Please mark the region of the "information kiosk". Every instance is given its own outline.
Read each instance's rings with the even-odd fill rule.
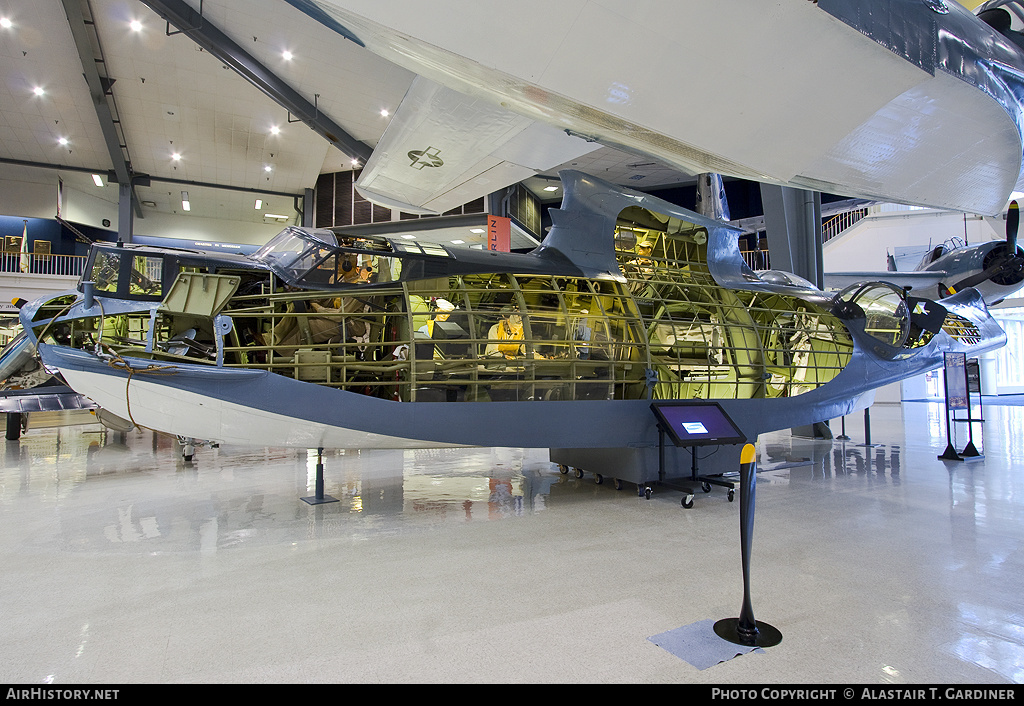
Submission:
[[[674,486],[666,481],[664,437],[668,435],[674,445],[690,449],[691,459],[690,481],[700,482],[703,492],[710,492],[712,484],[728,488],[728,501],[733,502],[735,491],[735,482],[724,480],[721,476],[699,475],[698,466],[697,448],[703,446],[739,445],[746,442],[747,438],[718,403],[702,400],[675,400],[652,403],[651,408],[657,420],[659,435],[659,481],[685,493],[682,503],[685,508],[693,507],[693,490],[684,486]]]

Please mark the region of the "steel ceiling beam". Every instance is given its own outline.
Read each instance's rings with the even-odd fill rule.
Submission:
[[[229,67],[333,145],[353,159],[359,158],[364,164],[372,152],[371,148],[349,134],[275,74],[263,65],[208,20],[182,0],[140,0],[147,6],[205,50]]]
[[[91,11],[88,20],[82,6],[88,7],[88,0],[61,0],[82,66],[83,72],[117,180],[122,189],[121,199],[127,199],[129,203],[120,205],[119,236],[130,242],[132,207],[139,218],[144,217],[131,184],[134,175],[130,161],[126,155],[127,147],[122,141],[118,128],[118,119],[111,107],[111,86],[113,82],[106,76],[100,73],[99,66],[103,63],[102,54],[98,46],[98,36],[94,46]],[[127,220],[123,227],[120,222]]]

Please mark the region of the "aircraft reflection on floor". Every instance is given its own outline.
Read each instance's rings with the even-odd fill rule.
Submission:
[[[782,441],[765,443],[762,447],[762,460],[759,465],[759,470],[766,478],[780,478],[790,482],[826,479],[849,475],[873,474],[889,477],[894,484],[899,482],[902,464],[902,447],[877,444],[867,447],[857,440],[841,441],[804,439],[793,437]]]

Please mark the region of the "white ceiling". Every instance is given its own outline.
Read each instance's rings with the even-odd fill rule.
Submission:
[[[107,75],[116,80],[111,90],[134,172],[153,176],[152,186],[135,189],[140,200],[156,204],[142,207],[143,221],[136,221],[135,231],[145,232],[144,215],[154,212],[263,223],[263,212],[294,214],[293,200],[287,196],[262,195],[268,204],[261,213],[253,208],[258,194],[157,181],[162,178],[292,194],[314,187],[318,174],[351,169],[350,159],[301,122],[289,122],[288,112],[183,34],[168,35],[164,21],[138,0],[90,0],[82,5],[93,20]],[[0,0],[0,17],[11,19],[11,28],[0,28],[0,158],[105,171],[113,169],[61,0]],[[346,40],[281,0],[204,0],[203,16],[355,138],[373,147],[388,124],[381,110],[395,111],[414,76]],[[692,182],[692,177],[651,160],[604,147],[566,165],[637,189]],[[65,183],[116,204],[119,198],[115,184],[97,188],[88,174],[64,169],[59,172]],[[54,183],[53,171],[2,164],[5,179]],[[539,190],[551,181],[531,178],[527,185],[548,200],[553,195]],[[182,214],[180,191],[188,190],[192,211]],[[133,19],[143,23],[140,32],[129,28]],[[294,54],[290,62],[282,57],[286,49]]]

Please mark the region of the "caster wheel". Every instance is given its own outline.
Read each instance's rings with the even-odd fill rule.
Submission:
[[[614,489],[618,491],[623,489],[623,484],[621,480],[616,478],[617,479],[613,479],[613,485]]]
[[[559,464],[558,467],[559,472],[564,475],[568,474],[569,468],[567,465]]]
[[[734,500],[735,494],[735,490],[734,489],[730,489],[727,494],[727,497],[729,502],[733,502]]]
[[[702,482],[701,487],[702,491],[705,493],[710,493],[712,488],[711,489],[711,484],[707,482]]]
[[[574,470],[574,474],[577,479],[581,479],[584,475],[584,471],[583,470],[579,468],[575,468]]]
[[[603,483],[603,476],[600,474],[594,474],[594,478],[595,484],[600,485]]]
[[[694,495],[685,495],[681,502],[683,508],[689,509],[693,507],[694,501]]]
[[[645,488],[644,489],[644,495],[645,499],[649,500],[651,498],[652,494],[652,489],[648,487],[647,487]]]

